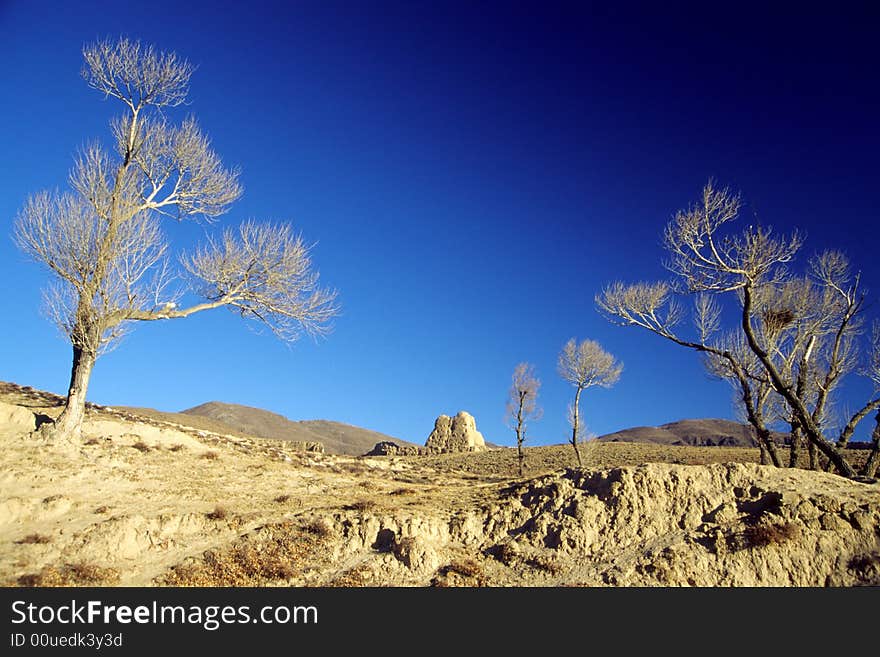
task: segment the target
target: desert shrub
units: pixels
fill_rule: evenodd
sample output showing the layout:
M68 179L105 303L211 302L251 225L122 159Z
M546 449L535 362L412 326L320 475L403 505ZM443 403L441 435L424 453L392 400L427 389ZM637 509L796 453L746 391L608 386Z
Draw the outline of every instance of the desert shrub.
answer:
M332 533L332 529L326 521L322 519L314 519L303 527L304 531L318 538L326 538Z
M482 575L482 569L478 563L471 559L465 559L461 560L456 560L445 566L441 569L444 574L455 573L466 577L475 578Z
M87 446L92 446L100 444L100 440L96 437L92 437L85 441L83 444Z
M228 511L223 507L218 505L210 512L206 513L206 517L211 520L224 520L229 516Z
M215 460L219 458L219 454L215 451L211 450L213 451L209 451L202 453L201 458L209 460Z
M290 500L291 496L291 495L287 494L283 494L274 498L274 502L281 504L285 503Z
M314 540L294 531L293 523L285 522L264 527L258 536L249 537L227 549L206 552L201 561L190 562L173 567L167 574L157 580L158 584L174 586L259 586L271 581L291 579L296 573L295 564L305 561L306 555L318 545Z
M31 587L85 586L104 585L113 585L119 581L119 571L112 568L106 568L84 562L66 563L59 567L51 566L46 567L40 573L23 575L17 579L18 586Z
M15 542L18 544L46 544L51 542L52 538L46 535L37 533L32 533Z
M173 452L177 452L182 450L186 447L182 444L177 443L169 447L169 451Z
M356 511L363 512L373 509L377 506L376 502L372 500L359 500L344 507L348 510L352 510Z
M800 535L800 527L792 523L779 523L777 524L755 524L747 526L741 533L735 534L728 539L729 546L736 550L742 549L766 547L772 545L780 545L792 540L797 539Z
M131 447L143 453L149 452L152 448L142 440L138 440L138 441L132 444Z
M494 547L488 553L497 560L506 565L510 565L517 562L520 558L519 550L512 543L508 542Z

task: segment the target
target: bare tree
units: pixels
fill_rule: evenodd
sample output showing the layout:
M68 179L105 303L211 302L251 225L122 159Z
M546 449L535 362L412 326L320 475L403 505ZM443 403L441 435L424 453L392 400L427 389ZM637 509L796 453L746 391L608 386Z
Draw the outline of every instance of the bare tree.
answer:
M525 456L523 447L529 422L539 420L543 412L537 405L537 398L540 385L540 380L535 376L533 366L524 362L517 365L512 376L512 382L507 403L507 420L516 433L518 456L518 466L519 476L523 477Z
M752 225L739 234L722 235L728 224L739 217L741 198L726 189L719 190L709 181L698 203L677 213L664 231L664 243L670 257L667 266L675 276L675 287L665 283L610 284L596 299L599 309L614 322L642 327L680 345L699 351L739 382L744 394L753 396L748 418L760 436L767 428L755 412L754 389L762 396L768 387L783 402L791 428L795 460L801 435L844 476L856 476L841 452L859 422L872 411L880 408L880 398L871 399L847 421L835 444L825 438L829 397L844 375L853 370L859 359L858 336L864 301L857 275L853 276L844 255L829 250L812 261L808 278L796 279L789 268L802 243L800 236L776 237L770 229ZM738 328L731 337L713 337L720 324L720 302L716 301L712 314L697 312L698 337L686 338L675 328L683 314L675 293L735 299L739 314Z
M576 391L574 401L569 410L569 421L572 428L571 443L575 452L579 467L583 465L578 445L579 438L583 431L579 418L579 406L581 393L587 388L595 386L610 387L619 380L623 367L612 355L604 350L598 342L591 340L578 341L572 337L564 346L558 358L558 373L567 382L574 386Z
M133 322L182 318L207 309L223 306L263 323L284 340L295 340L300 330L317 335L327 332L329 320L338 313L334 291L318 287L318 275L312 271L308 246L285 225L247 223L179 260L184 272L173 267L160 225L161 216L204 218L209 221L225 212L242 193L237 171L225 168L192 117L175 126L169 122L168 113L186 101L193 66L172 52L160 52L125 38L114 42L102 41L85 46L82 75L89 86L122 103L123 113L111 122L114 147L110 151L95 143L83 148L69 176L70 192L60 193L39 192L28 199L15 222L14 237L21 251L47 267L56 279L45 294L47 311L73 345L73 360L66 405L49 434L73 440L79 438L89 381L97 356L113 344ZM171 290L172 280L187 272L191 291L201 295L204 301L180 308L184 290Z

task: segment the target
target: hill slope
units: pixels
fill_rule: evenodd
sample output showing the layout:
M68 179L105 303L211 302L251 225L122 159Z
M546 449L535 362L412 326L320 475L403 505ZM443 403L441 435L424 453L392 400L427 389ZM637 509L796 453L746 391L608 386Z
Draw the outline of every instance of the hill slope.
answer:
M672 445L707 446L728 446L749 447L754 446L751 426L728 420L710 418L683 420L662 425L658 427L634 427L600 437L599 440L605 442L636 442ZM782 444L785 438L784 434L774 434L778 443Z
M182 411L181 415L201 417L222 423L236 430L253 436L291 441L317 441L324 445L327 454L361 455L370 450L377 442L390 441L402 445L413 445L411 443L370 430L338 422L324 420L292 421L274 412L247 406L213 401Z

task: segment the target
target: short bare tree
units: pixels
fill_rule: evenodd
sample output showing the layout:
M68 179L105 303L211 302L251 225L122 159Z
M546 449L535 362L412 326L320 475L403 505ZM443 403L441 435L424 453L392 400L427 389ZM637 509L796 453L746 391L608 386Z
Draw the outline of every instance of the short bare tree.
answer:
M792 448L789 463L796 463L802 437L811 445L811 462L817 464L816 449L843 476L857 476L842 452L859 422L880 406L880 396L871 399L847 421L834 444L825 437L830 396L846 374L856 369L866 352L859 344L864 299L858 274L852 275L847 259L838 251L826 251L812 260L806 277L794 277L790 267L803 241L798 234L777 238L768 227L750 226L739 234L723 235L729 223L738 218L742 199L726 189L717 190L711 181L704 187L701 201L675 215L663 234L669 258L667 265L674 275L673 283L611 283L595 299L600 310L613 322L641 327L682 346L701 352L707 357L711 370L737 382L748 419L776 465L780 465L762 414L767 404L782 404L781 415L791 426ZM696 334L688 338L677 327L683 315L679 295L694 295ZM727 333L720 332L722 299L734 300L738 311L737 327ZM870 360L860 371L872 378L880 376L880 363Z
M623 366L614 356L604 350L598 342L589 339L579 342L572 337L564 346L558 358L558 373L567 382L575 387L575 397L568 414L572 432L570 440L576 456L579 467L583 465L578 443L583 431L581 424L579 407L581 394L587 388L597 386L609 388L619 380Z
M73 360L66 405L48 434L73 440L79 437L89 381L96 359L135 322L182 318L204 310L225 306L245 317L257 319L284 340L294 340L301 330L314 335L324 334L337 310L334 291L318 287L318 275L312 269L308 245L286 225L247 223L178 260L183 270L174 267L159 223L163 216L212 219L224 213L242 193L237 171L225 168L192 117L175 126L168 120L172 109L185 102L193 66L172 52L160 52L125 38L115 42L103 41L84 46L83 77L89 86L121 103L123 113L111 122L113 150L94 143L84 146L69 175L70 192L39 192L28 199L16 220L13 238L23 252L49 269L55 280L45 294L47 311L73 345ZM189 279L189 288L204 300L187 307L179 307L184 291L169 288L178 274Z
M523 477L525 456L523 448L529 423L540 419L542 411L537 405L538 392L541 384L539 379L535 376L533 366L524 362L517 365L512 376L512 382L507 401L507 419L510 426L515 430L518 454L518 468L519 476Z

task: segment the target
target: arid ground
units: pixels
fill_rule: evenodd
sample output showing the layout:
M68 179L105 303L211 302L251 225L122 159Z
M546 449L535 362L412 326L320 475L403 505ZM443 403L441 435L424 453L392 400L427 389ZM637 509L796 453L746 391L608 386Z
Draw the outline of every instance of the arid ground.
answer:
M516 450L504 448L475 454L392 457L359 457L305 452L288 443L171 424L127 411L91 407L81 444L46 444L29 432L36 423L58 414L57 397L11 384L0 384L0 579L7 586L57 585L358 586L668 586L848 586L880 583L880 484L856 483L831 474L759 466L757 449L596 442L584 447L585 465L578 470L570 445L528 448L526 477L516 477Z

